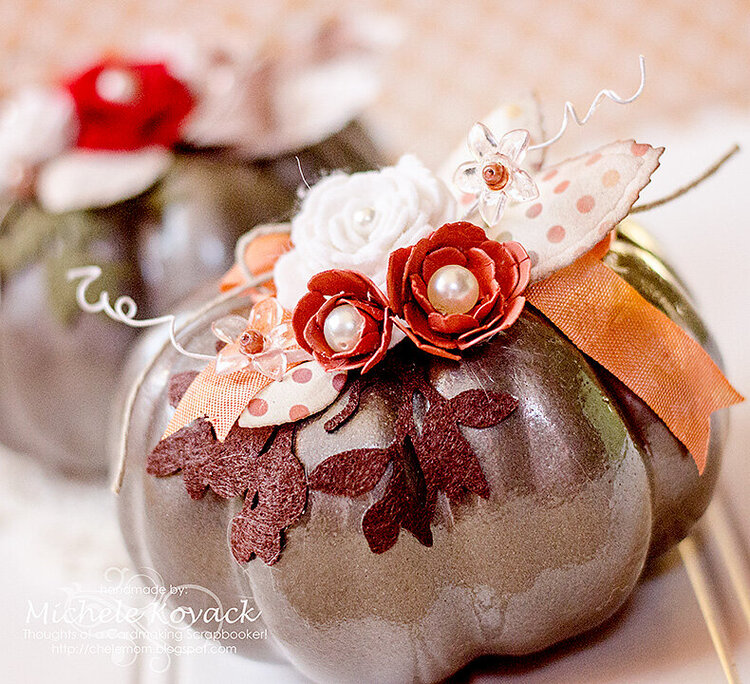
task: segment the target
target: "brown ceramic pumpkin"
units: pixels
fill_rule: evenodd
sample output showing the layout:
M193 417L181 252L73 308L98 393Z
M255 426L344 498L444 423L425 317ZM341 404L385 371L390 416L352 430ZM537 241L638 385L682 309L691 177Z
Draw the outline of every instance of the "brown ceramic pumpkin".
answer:
M272 565L257 558L240 565L230 549L231 523L242 507L242 498L223 499L209 491L197 501L189 498L180 475L156 477L146 472L149 453L157 444L170 416L167 378L197 366L154 337L147 344L153 356L147 368L136 362L130 373L140 375L122 413L123 426L113 443L120 466L119 510L123 532L136 567L156 570L167 584L195 583L213 591L226 608L250 597L262 613L254 628L268 627L269 639L234 642L241 654L254 659L286 659L314 681L434 682L448 676L482 654L520 655L535 652L599 625L617 611L636 586L646 561L679 541L707 507L718 475L723 421L715 415L706 468L700 477L691 456L644 403L587 357L532 307L527 307L513 328L468 352L460 364L428 356L419 357L431 385L448 400L467 390L506 393L518 399L517 409L494 426L461 428L490 487L487 499L470 494L456 504L439 495L431 528L432 546L425 545L403 528L389 550L374 554L362 532L364 512L383 494L381 481L372 491L351 498L309 490L303 515L284 532L282 553ZM376 381L348 422L333 433L323 427L347 405L345 392L326 410L297 424L295 452L307 476L327 457L347 450L386 447L393 439L396 419L393 395ZM682 284L657 256L642 233L631 227L621 229L605 261L652 303L694 336L716 358L716 351ZM182 342L194 350L212 346L210 322L228 312L248 309L248 300L227 295L202 308L183 329ZM412 350L402 344L390 353L398 362Z

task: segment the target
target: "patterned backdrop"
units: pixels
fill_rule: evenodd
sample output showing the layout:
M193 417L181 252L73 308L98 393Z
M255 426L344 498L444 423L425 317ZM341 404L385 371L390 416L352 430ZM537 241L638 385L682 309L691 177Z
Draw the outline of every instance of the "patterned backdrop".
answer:
M380 98L367 115L388 151L417 151L427 162L436 162L464 133L468 125L492 107L505 92L514 93L529 87L538 89L551 125L556 127L564 99L571 99L583 111L598 88L609 87L628 94L638 85L637 55L642 52L648 59L649 81L644 97L626 112L610 105L606 116L598 116L592 130L603 132L633 125L658 113L679 121L705 105L727 105L750 110L747 79L750 60L750 4L743 0L603 0L584 2L551 2L547 0L365 0L346 4L355 11L383 10L397 17L402 25L403 41L387 59L385 86ZM197 33L202 38L245 41L273 33L276 26L333 10L340 2L303 0L0 0L0 92L31 79L46 78L80 65L101 51L127 50L156 28Z

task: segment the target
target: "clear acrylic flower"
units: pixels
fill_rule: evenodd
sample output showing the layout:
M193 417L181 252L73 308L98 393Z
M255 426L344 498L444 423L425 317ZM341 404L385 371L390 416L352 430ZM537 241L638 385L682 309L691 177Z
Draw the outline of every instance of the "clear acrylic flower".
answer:
M228 374L243 370L256 371L272 380L280 381L291 364L309 360L311 356L297 345L290 318L275 298L267 297L255 304L247 319L238 315L230 315L222 318L212 324L213 334L226 345L217 354L215 366L216 374Z
M530 136L528 130L518 129L509 131L498 141L489 129L482 123L475 123L468 136L468 146L475 159L461 164L455 172L454 182L461 191L477 197L479 211L482 218L490 227L494 226L500 221L508 200L519 202L529 201L537 198L539 194L538 188L529 174L520 167L528 147Z

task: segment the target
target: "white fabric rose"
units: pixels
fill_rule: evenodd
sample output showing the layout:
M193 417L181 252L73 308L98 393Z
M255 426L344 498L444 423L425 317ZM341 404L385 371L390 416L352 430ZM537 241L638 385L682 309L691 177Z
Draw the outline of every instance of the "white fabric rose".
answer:
M76 135L76 121L73 101L64 90L30 87L20 91L0 105L0 192L13 189L16 179L27 170L57 155L73 143Z
M279 301L290 311L306 291L307 281L316 273L333 268L355 270L371 278L379 288L385 289L389 253L399 248L412 245L445 223L457 219L456 203L446 184L425 167L416 157L409 155L401 158L395 166L351 175L336 173L319 182L305 196L300 211L292 221L291 236L294 249L281 257L275 266L274 275Z

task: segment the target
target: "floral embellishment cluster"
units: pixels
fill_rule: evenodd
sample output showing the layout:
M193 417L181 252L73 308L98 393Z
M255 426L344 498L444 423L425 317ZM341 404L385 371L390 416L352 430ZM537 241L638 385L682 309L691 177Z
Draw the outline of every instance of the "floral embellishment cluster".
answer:
M172 161L172 154L185 150L228 148L250 160L273 157L319 143L346 126L378 93L383 50L392 43L370 34L360 16L344 10L333 17L311 22L303 37L297 30L280 28L272 41L258 34L239 44L207 42L167 31L138 42L128 55L108 56L51 84L28 84L0 99L0 195L16 198L36 197L45 210L58 213L107 205L125 199L137 195L161 177ZM55 172L62 176L85 173L87 194L65 184ZM375 29L381 18L372 16L367 27ZM108 174L100 170L105 160L112 168Z
M224 346L218 352L215 363L215 369L218 376L244 370L255 371L275 381L280 381L290 366L310 359L310 355L297 345L289 316L274 298L266 297L254 305L247 319L237 315L230 315L220 319L212 324L212 332Z
M317 273L332 269L354 270L372 280L379 289L385 290L388 256L393 250L413 244L456 216L456 203L448 187L414 156L405 155L394 165L379 170L353 174L335 173L320 181L306 194L299 212L291 221L290 232L295 248L280 258L275 266L274 275L278 298L284 307L291 310L305 293L308 280Z
M498 243L487 238L484 229L467 222L447 223L412 246L398 249L390 254L387 276L387 296L368 278L354 271L330 270L316 275L308 282L308 291L294 310L293 325L299 345L313 354L316 360L328 370L359 369L366 373L384 357L392 338L393 323L424 352L458 361L461 352L509 327L516 321L526 303L523 293L528 283L531 268L530 259L524 248L517 242Z

